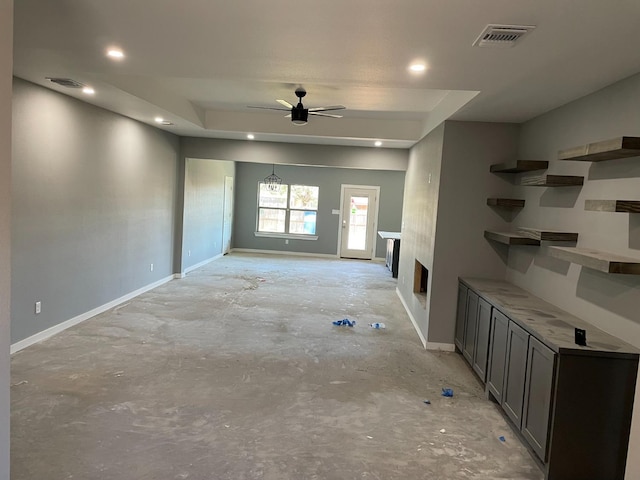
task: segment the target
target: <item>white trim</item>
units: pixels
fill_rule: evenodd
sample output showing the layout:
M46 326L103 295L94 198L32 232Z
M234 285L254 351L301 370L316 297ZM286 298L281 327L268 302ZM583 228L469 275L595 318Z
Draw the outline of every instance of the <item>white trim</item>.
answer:
M193 271L210 263L217 259L221 258L224 254L219 254L215 256L200 262L185 269L183 273L181 278L184 278L184 276L192 271Z
M183 273L175 273L174 275L173 273L173 278L176 279L182 279L186 277L187 276Z
M174 274L132 292L110 302L68 320L53 326L32 336L12 344L10 348L10 354L13 354L25 348L49 338L69 328L107 311L142 294L154 289L174 279Z
M450 352L454 352L455 350L455 344L443 343L427 342L426 349L428 350L441 351Z
M386 258L384 257L375 257L371 260L375 262L385 263L386 265Z
M329 258L335 259L339 256L332 254L322 254L318 253L298 252L291 251L271 250L251 249L239 248L234 248L232 252L246 253L269 254L279 255L298 256L312 257Z
M277 238L291 239L302 240L317 240L319 236L315 235L292 234L286 233L264 232L254 232L254 236L258 237Z
M420 338L425 349L428 349L428 343L426 339L420 329L416 320L413 316L408 306L400 292L401 291L396 287L396 292L402 303L417 333Z

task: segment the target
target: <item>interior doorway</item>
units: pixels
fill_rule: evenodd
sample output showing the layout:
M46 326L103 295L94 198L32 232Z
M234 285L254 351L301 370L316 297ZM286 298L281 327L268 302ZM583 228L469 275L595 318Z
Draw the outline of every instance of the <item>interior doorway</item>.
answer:
M372 259L374 255L376 242L376 229L378 217L378 203L380 186L341 185L341 225L339 237L339 256L343 258Z
M223 228L222 249L222 253L226 255L230 252L231 248L232 227L233 217L233 203L234 195L233 191L234 185L234 178L230 176L225 176L224 183L224 195L223 218Z

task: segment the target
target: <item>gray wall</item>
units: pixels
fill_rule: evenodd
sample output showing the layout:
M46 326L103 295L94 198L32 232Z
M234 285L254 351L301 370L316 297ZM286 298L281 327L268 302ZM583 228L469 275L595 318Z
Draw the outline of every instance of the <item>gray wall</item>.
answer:
M318 145L296 144L269 142L246 141L200 138L189 138L182 138L182 152L185 157L273 164L306 165L344 167L363 169L406 171L408 158L408 151L403 149L393 149Z
M335 255L338 249L339 215L332 214L332 209L340 209L341 184L380 186L378 230L389 231L400 231L400 224L405 172L396 171L359 170L343 168L313 167L282 165L276 167L276 174L282 178L284 183L319 186L319 201L316 231L318 239L314 241L290 239L288 245L283 238L256 237L257 191L258 183L272 172L271 165L239 162L236 165L236 195L234 237L234 248L298 252ZM386 243L377 236L376 257L385 257Z
M11 262L10 257L11 219L11 130L12 62L13 20L13 0L0 0L0 480L9 480L10 422L10 397L10 300Z
M429 277L426 301L421 302L413 292L414 274L414 266L416 260L428 269L431 278L433 274L433 266L437 213L445 127L443 123L431 132L411 149L405 183L402 222L402 234L399 265L398 290L415 321L424 341L428 340L430 302L433 280Z
M497 245L484 239L484 230L489 229L508 232L512 214L486 205L486 198L506 196L511 190L511 183L489 172L490 165L514 158L517 151L519 127L513 124L447 121L445 125L444 146L435 244L433 285L428 336L429 342L452 344L454 337L458 276L481 276L489 278L504 278L508 253L506 246Z
M12 342L18 341L172 275L175 189L179 142L176 136L15 78L13 101L13 128L12 289ZM42 301L42 313L35 316L34 305L36 301Z
M235 162L196 159L186 158L184 197L184 218L182 252L181 251L183 270L222 253L223 218L224 204L224 186L225 176L235 177Z
M597 163L556 161L557 150L623 135L640 135L640 75L636 75L526 123L522 129L520 152L523 158L551 160L549 173L585 175L585 185L581 188L545 189L517 187L514 193L526 199L527 205L515 221L515 225L560 229L579 233L578 247L589 247L640 259L640 215L607 213L584 211L584 199L640 199L640 157ZM538 296L639 347L640 341L640 276L603 274L546 256L544 248L511 251L507 279ZM631 451L638 451L640 444L640 396L636 398ZM626 478L640 479L640 458L630 455Z
M508 195L513 188L511 183L489 173L489 165L513 158L517 150L518 125L505 124L447 121L412 148L406 181L401 254L398 288L429 347L452 346L454 336L458 276L480 276L503 279L505 275L508 251L485 240L484 229L508 230L512 216L486 206L486 197ZM413 292L414 266L416 259L430 271L426 301L421 302Z

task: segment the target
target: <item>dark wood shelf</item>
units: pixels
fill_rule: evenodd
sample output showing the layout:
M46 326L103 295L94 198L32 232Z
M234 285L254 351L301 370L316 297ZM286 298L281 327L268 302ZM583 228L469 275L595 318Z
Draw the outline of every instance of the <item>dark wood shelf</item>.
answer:
M582 186L584 182L584 177L580 176L556 175L550 175L546 174L544 175L522 178L520 184L520 185L525 186L557 187L572 186Z
M578 264L591 269L607 273L640 275L640 259L635 259L587 248L565 247L552 246L548 249L550 256L563 260Z
M622 200L585 200L585 210L590 211L612 212L619 213L640 213L640 201Z
M547 169L549 161L523 160L515 160L513 161L490 165L490 172L495 173L516 173Z
M595 162L611 160L630 157L640 156L640 137L629 137L623 136L612 139L575 147L568 149L558 151L558 160L584 161Z
M520 235L535 239L541 241L556 241L577 242L578 238L578 233L567 232L551 230L547 230L524 227L518 227L516 232Z
M485 230L484 235L488 240L490 240L507 245L525 245L540 246L540 241L532 238L512 233L506 232L497 232L493 231Z
M520 199L498 198L487 198L487 205L492 206L510 209L517 209L525 207L525 200Z

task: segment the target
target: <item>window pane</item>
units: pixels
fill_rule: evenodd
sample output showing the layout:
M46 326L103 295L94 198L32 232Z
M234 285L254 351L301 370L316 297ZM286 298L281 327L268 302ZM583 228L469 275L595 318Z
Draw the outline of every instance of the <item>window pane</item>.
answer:
M314 235L316 231L316 211L307 211L291 210L290 212L289 233Z
M287 208L287 203L288 185L268 185L260 182L259 189L259 207Z
M318 208L319 187L313 186L291 185L291 201L290 208L313 210L317 210Z
M284 233L285 231L286 210L262 208L259 208L259 215L258 232L271 232Z

